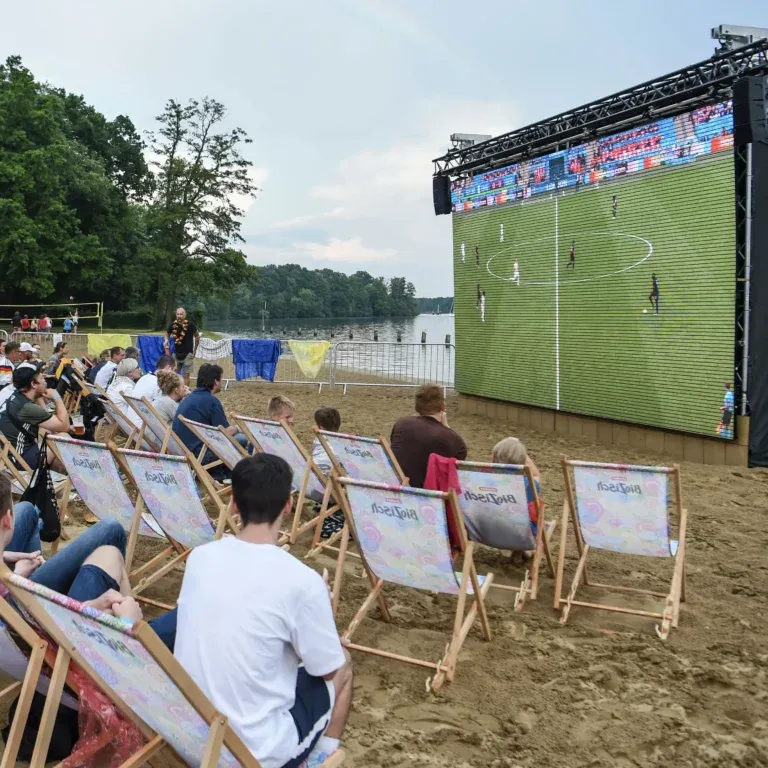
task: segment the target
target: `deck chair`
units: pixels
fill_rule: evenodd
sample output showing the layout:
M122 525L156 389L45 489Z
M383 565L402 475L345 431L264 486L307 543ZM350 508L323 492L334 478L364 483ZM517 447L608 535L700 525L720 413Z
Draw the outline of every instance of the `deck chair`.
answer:
M113 439L118 431L126 439L125 446L127 447L143 445L146 450L159 451L159 447L152 438L152 435L142 435L143 441L139 439L143 428L136 425L128 419L125 415L108 397L103 397L101 401L113 427L112 432L107 442Z
M550 536L556 522L546 523L543 519L543 509L531 471L525 466L457 461L456 466L461 493L458 499L465 526L470 531L477 530L481 535L473 540L495 548L534 552L532 567L525 575L519 587L494 583L492 587L515 592L515 610L521 611L527 598L535 600L538 594L539 574L542 556L546 556L550 574L555 575L554 565L550 550ZM535 536L531 529L526 488L526 480L531 490L539 522Z
M460 543L461 572L455 570L448 534L448 515L458 509L455 492L444 493L400 486L393 486L333 476L332 482L347 491L339 494L348 521L354 533L371 590L342 636L342 643L348 648L433 669L436 673L427 683L427 689L437 690L445 680L453 681L459 653L470 629L478 615L486 641L492 638L484 601L493 580L493 573L478 577L473 557L473 543L468 540L460 512L454 515ZM444 655L436 662L397 654L352 642L353 635L377 600L384 621L391 621L382 590L387 583L458 596L452 634ZM348 533L342 538L342 560ZM464 616L468 595L472 603Z
M146 397L138 399L128 395L124 395L124 399L140 418L142 423L140 439L147 435L158 448L160 453L166 453L177 456L186 456L187 452L184 445L172 429L171 425L167 424Z
M232 472L238 462L249 454L236 440L226 433L223 426L216 427L204 424L179 416L179 420L204 444L197 458L206 471L222 465ZM206 465L203 462L205 454L209 450L216 456L216 460Z
M0 692L0 702L6 705L18 694L15 716L10 726L8 741L5 743L0 768L14 768L35 690L44 695L48 692L49 678L42 672L48 645L29 625L19 613L4 599L0 597L0 671L14 681ZM25 655L19 647L11 632L15 633L29 648L29 656ZM62 702L71 708L77 708L77 701L65 693Z
M407 485L408 481L399 465L386 438L372 438L323 430L315 426L313 430L331 461L332 470L339 477L347 477L392 485ZM333 545L341 537L342 531L335 532L325 543L320 540L324 519L331 513L327 512L320 516L316 526L310 551L306 557L314 555L323 549L338 549Z
M12 574L5 574L3 580L15 598L59 647L32 761L31 768L42 768L47 751L66 673L73 661L98 686L126 718L138 726L147 742L124 765L141 766L168 746L187 765L205 768L259 768L259 763L228 724L226 717L217 711L147 624L143 622L132 623L109 616ZM344 754L339 749L325 764L326 768L334 768L343 762Z
M178 545L175 555L133 586L133 594L137 596L172 570L184 562L194 548L218 539L222 536L228 521L233 531L238 530L228 511L194 457L178 457L123 448L110 444L110 448L136 487L147 509L155 519L159 527L170 540ZM215 528L202 502L197 485L197 477L201 481L211 499L218 508L218 519ZM140 568L142 574L159 564L164 558L162 553ZM152 602L167 609L173 606Z
M114 520L121 524L128 535L125 560L127 573L134 579L142 572L132 573L131 568L138 535L168 542L167 538L153 517L145 511L143 499L139 493L135 504L129 497L114 456L106 444L82 441L59 437L49 437L49 443L61 462L66 468L72 484L91 513L101 520ZM161 555L167 557L176 549L169 541L168 546Z
M232 413L231 417L258 451L280 456L289 464L293 472L293 490L296 494L294 515L289 533L289 542L293 545L299 535L315 526L320 518L338 509L338 505L331 506L331 486L312 460L309 454L285 421L276 421L252 418ZM313 492L317 496L322 496L320 513L305 523L301 524L301 516L305 503L311 503L307 494Z
M574 461L561 457L566 489L566 503L563 513L555 592L554 609L561 609L561 623L566 624L572 606L576 606L660 619L662 624L656 626L657 635L662 639L668 638L670 628L678 627L680 602L686 600L685 567L685 544L687 512L682 506L682 486L679 466L667 467L637 466ZM664 593L591 581L587 575L587 559L592 549L624 554L671 559L674 565L669 591ZM661 613L597 602L586 602L576 599L581 584L587 587L658 598L665 602ZM579 560L567 597L562 597L565 550L569 517L573 527ZM679 537L675 540L670 537L670 507L677 513ZM668 501L671 478L673 502Z

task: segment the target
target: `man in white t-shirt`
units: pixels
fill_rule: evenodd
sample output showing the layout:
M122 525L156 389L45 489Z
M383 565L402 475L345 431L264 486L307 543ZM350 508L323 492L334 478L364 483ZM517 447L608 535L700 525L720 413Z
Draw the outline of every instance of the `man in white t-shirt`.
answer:
M176 367L176 363L174 358L168 355L162 355L157 360L155 373L148 373L142 376L137 382L132 393L132 397L139 399L145 397L151 402L153 402L161 397L162 393L158 385L157 372L164 370L169 370L174 371Z
M281 457L260 453L240 460L232 474L232 512L240 515L243 527L238 537L227 537L194 549L188 560L179 597L175 655L183 667L221 713L264 768L298 768L306 759L308 768L319 765L337 749L351 705L353 681L351 660L339 641L325 578L276 545L283 520L291 508L292 469Z
M126 356L125 351L122 347L117 346L110 349L110 358L99 371L95 379L95 384L106 391L114 379L117 366Z

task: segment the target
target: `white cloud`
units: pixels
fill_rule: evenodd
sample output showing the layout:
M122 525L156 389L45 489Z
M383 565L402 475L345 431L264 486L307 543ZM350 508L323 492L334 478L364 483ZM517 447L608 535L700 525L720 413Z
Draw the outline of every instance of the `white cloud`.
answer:
M293 243L293 247L299 255L305 255L315 261L336 263L357 264L392 261L396 255L396 251L391 248L378 249L364 246L361 237L353 237L346 240L333 237L325 244L313 242L301 242Z
M376 263L386 267L397 262L397 252L390 248L380 249L366 246L360 236L345 239L333 237L324 242L306 241L298 241L283 245L276 246L248 243L242 245L241 249L245 252L249 262L259 265L297 263L314 268L321 268L325 266L351 272L368 265Z
M346 216L346 210L343 206L339 206L331 210L315 214L309 214L295 217L281 221L271 225L271 229L294 229L301 228L314 223L325 220L343 218Z

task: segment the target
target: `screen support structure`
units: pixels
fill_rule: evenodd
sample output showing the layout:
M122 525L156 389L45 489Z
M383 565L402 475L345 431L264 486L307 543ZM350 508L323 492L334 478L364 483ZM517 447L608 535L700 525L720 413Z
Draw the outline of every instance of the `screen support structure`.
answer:
M725 101L730 98L734 83L745 76L766 72L768 68L768 40L760 40L750 45L715 55L708 59L526 127L469 147L456 149L433 161L435 175L448 175L453 179L466 174L472 175L513 163L517 160L557 151L654 120L688 111L700 106Z
M742 416L748 416L750 411L748 397L750 313L751 289L752 213L752 188L753 180L752 157L752 144L734 147L734 161L736 204L736 294L735 321L736 327L734 373L734 388L737 401L737 412Z

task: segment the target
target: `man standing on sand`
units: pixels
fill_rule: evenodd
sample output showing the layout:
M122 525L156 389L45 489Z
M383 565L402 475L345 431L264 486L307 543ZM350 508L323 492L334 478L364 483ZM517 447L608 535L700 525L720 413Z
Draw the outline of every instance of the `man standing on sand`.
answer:
M420 488L424 485L429 457L432 453L449 458L464 460L467 456L467 449L464 440L448 426L443 388L437 384L423 384L417 391L415 397L415 409L418 414L398 419L391 432L391 447L399 463L411 486Z
M183 376L186 385L189 386L190 378L194 365L194 360L199 343L200 337L198 330L195 324L187 318L187 314L185 308L177 308L176 313L176 319L168 326L164 345L166 354L170 355L170 339L172 335L175 343L174 356L176 360L178 373Z

